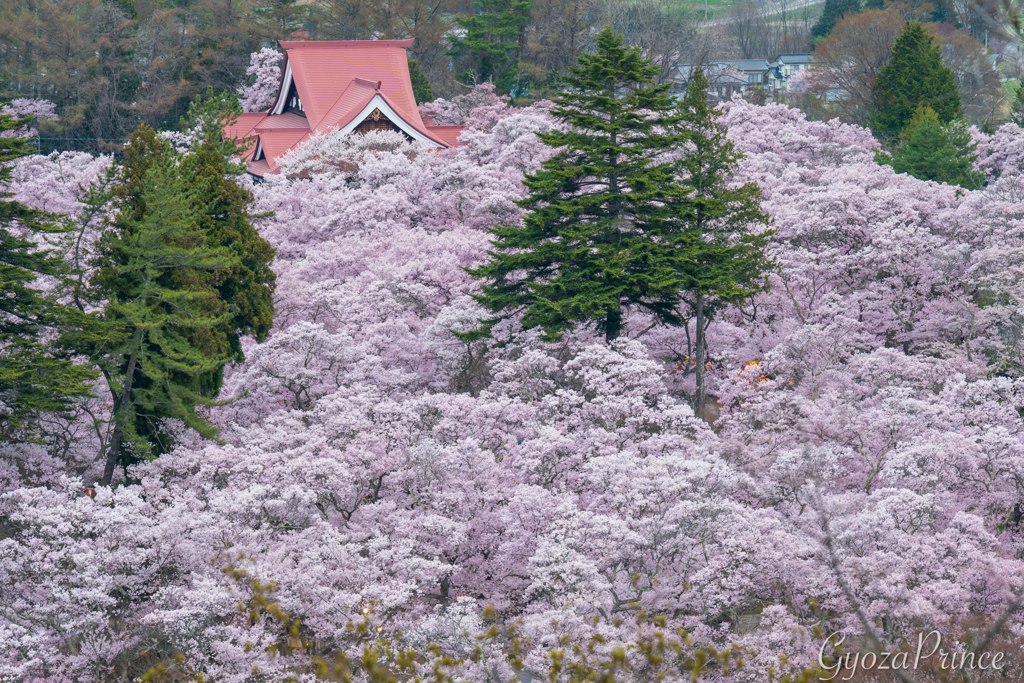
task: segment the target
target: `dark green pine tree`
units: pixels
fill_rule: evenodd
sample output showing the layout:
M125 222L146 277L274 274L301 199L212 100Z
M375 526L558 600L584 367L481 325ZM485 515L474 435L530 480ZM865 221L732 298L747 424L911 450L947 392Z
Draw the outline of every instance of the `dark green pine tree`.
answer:
M859 0L825 0L821 16L811 29L812 38L819 39L827 37L840 19L847 15L857 14L861 8Z
M896 149L891 158L891 164L896 172L908 174L923 180L932 180L975 190L984 184L984 175L974 168L973 162L977 155L972 154L976 146L962 122L955 122L944 127L934 111L922 104L908 125L904 141Z
M520 79L519 61L525 42L525 29L530 17L532 0L473 0L473 16L455 18L465 33L461 36L453 35L451 39L452 48L448 54L456 58L458 67L463 69L456 77L467 83L494 82L497 92L522 95L523 84Z
M69 273L62 258L27 238L25 231L36 236L63 232L51 216L8 199L11 194L0 191L0 442L32 437L37 416L47 413L60 413L70 408L72 404L90 394L89 385L98 374L61 356L43 340L51 330L60 331L74 313L49 295L32 286L41 275L62 279ZM13 171L8 162L32 152L24 139L0 136L0 188L6 187ZM0 132L16 130L30 124L30 117L16 119L8 115L0 115Z
M192 343L210 356L228 355L235 362L245 361L240 338L247 335L263 342L272 327L274 312L273 299L276 277L270 267L276 250L259 235L249 220L248 208L253 200L251 193L233 181L228 170L228 162L219 150L216 142L208 140L203 142L181 160L179 171L195 189L193 208L197 211L197 225L208 248L226 248L236 258L232 266L212 272L205 269L175 271L172 285L181 288L189 286L212 286L217 292L218 301L226 304L229 315L222 325L194 330ZM222 365L208 375L197 377L194 388L205 396L214 397L219 393L223 378Z
M690 190L683 203L691 210L685 213L685 241L681 263L680 286L694 321L693 364L696 375L695 411L702 416L705 402L705 331L713 316L727 305L737 305L767 288L766 274L773 266L765 252L768 236L768 217L761 209L761 191L753 182L735 188L730 181L743 154L736 150L720 120L720 112L707 101L708 81L699 67L688 84L686 94L681 104L687 120L691 149L677 163L676 170L683 186Z
M882 68L874 88L875 105L870 125L877 135L892 136L901 134L922 103L934 110L940 122L945 124L959 117L961 105L961 100L952 71L943 65L939 49L932 37L920 23L909 22L895 42L889 64Z
M196 139L195 148L181 160L179 171L195 189L194 206L197 213L197 224L204 237L207 248L228 248L237 261L231 267L213 272L206 270L176 272L172 286L211 285L217 292L219 300L228 306L229 316L223 325L215 328L196 330L192 343L210 356L220 356L227 353L235 363L244 361L240 338L247 335L263 342L273 325L273 297L277 278L270 267L275 254L273 247L259 235L250 220L249 207L254 200L251 193L232 180L231 175L244 172L244 166L231 162L232 158L239 150L234 140L225 140L219 122L235 113L237 97L227 101L214 97L195 101L183 123ZM196 378L195 389L210 397L216 396L222 386L222 366L211 374ZM210 120L217 125L205 125Z
M660 69L641 57L637 48L624 48L622 39L606 26L597 37L597 54L583 55L566 80L566 89L556 100L552 113L567 129L540 135L545 144L561 149L538 170L524 180L531 193L520 205L529 210L522 227L495 227L491 261L470 273L485 280L478 300L491 312L509 315L521 310L523 328L541 327L552 340L579 323L594 322L609 342L620 335L624 308L643 307L662 323L681 324L678 250L682 240L678 215L686 191L676 183L671 163L654 161L662 153L680 147L685 140L680 115L665 86L652 85Z
M410 58L408 64L414 97L417 104L421 104L434 101L434 97L431 83L427 77L415 61Z
M128 170L120 182L131 184L132 193L121 192L119 216L97 244L96 273L91 281L93 297L106 302L101 313L91 318L81 337L88 339L91 356L104 373L113 399L114 424L101 485L109 484L116 468L167 450L172 445L163 425L168 418L177 419L208 438L216 432L196 411L212 401L196 389L197 378L214 373L231 359L230 352L212 353L195 342L203 332L214 333L228 324L231 316L211 282L239 265L227 247L210 247L201 228L200 196L207 190L180 169L179 160L146 127L133 134L125 150L142 157L152 153L148 167L136 166Z

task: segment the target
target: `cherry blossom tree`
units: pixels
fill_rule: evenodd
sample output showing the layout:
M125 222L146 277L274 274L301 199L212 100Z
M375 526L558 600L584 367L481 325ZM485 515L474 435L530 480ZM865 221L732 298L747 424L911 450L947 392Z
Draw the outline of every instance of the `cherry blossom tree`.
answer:
M26 98L16 98L0 107L0 115L8 115L18 118L29 116L35 117L33 122L23 129L6 130L0 133L3 137L22 137L29 138L38 136L39 132L36 126L40 120L57 120L55 104L47 100Z
M280 86L282 54L278 50L271 48L263 48L258 52L252 53L250 64L245 73L250 79L252 83L239 87L237 91L241 99L242 112L260 112L268 109L276 97Z
M499 112L507 112L510 97L494 94L495 87L493 83L483 83L477 85L467 94L456 96L450 100L438 99L429 103L419 103L419 110L421 115L431 120L434 125L469 125L467 120L471 117L478 118L488 118Z

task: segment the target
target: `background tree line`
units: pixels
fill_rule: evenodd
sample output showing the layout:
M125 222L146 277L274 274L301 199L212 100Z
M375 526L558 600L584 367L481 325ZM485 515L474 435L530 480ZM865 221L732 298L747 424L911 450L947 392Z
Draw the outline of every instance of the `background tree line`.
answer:
M45 137L123 139L143 122L157 130L173 127L195 96L208 90L232 90L239 86L252 53L281 39L343 40L415 38L409 57L431 85L435 97L449 97L466 91L463 86L493 79L501 91L534 98L556 93L555 83L584 51L592 51L597 28L609 22L667 72L670 61L699 49L698 15L684 6L667 6L653 0L629 2L599 0L315 0L13 0L0 6L0 98L30 97L54 101L60 120L42 129Z
M796 103L813 118L826 119L837 117L848 123L868 125L874 103L874 90L881 71L889 62L896 40L908 22L919 22L937 46L943 65L951 70L962 105L962 117L973 125L984 126L1005 118L1008 93L996 65L1009 73L1010 60L1000 60L997 55L1007 52L1007 45L993 32L988 42L978 16L943 0L932 2L897 0L826 0L820 20L813 26L815 64L810 72L803 98Z
M718 53L745 59L764 58L770 60L779 53L813 51L814 61L810 71L791 83L788 105L799 107L814 120L838 119L865 127L869 123L875 79L889 60L895 41L907 22L921 22L939 46L943 64L952 70L962 101L964 119L978 126L1004 121L1013 92L1003 82L1021 78L1020 41L1009 35L993 17L992 10L944 0L829 0L811 7L791 0L761 0L734 3L713 28L719 35L713 42L721 48Z
M985 32L978 17L947 2L827 0L823 6L788 0L738 2L708 18L695 5L663 3L655 0L188 0L11 0L0 7L0 99L24 97L54 101L60 118L41 127L43 137L123 140L143 122L157 130L172 128L195 96L208 90L231 91L240 86L252 53L281 39L345 40L356 39L416 39L409 52L418 94L449 98L488 80L520 100L551 97L580 54L594 52L597 30L607 23L660 68L658 83L670 79L675 64L734 58L772 58L780 52L809 52L813 41L818 69L812 99L793 101L815 118L838 116L851 123L866 124L871 86L905 20L925 21L941 43L945 63L953 68L968 121L979 124L997 117L1002 95L1000 80L977 37ZM116 143L77 143L82 150L107 151ZM829 88L843 88L849 95L841 100L823 96Z

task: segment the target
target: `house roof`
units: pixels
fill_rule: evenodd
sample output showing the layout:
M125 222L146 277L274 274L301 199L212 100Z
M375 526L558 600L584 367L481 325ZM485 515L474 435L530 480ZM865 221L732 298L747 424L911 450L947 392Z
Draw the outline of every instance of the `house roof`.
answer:
M705 75L711 87L730 84L748 84L747 75L727 62L719 61L704 66ZM675 67L679 77L684 82L689 81L695 68L695 65L680 64Z
M746 85L748 82L746 78L742 76L738 76L734 74L723 73L718 75L715 79L709 81L709 87L713 87L729 85Z
M762 73L768 70L769 64L766 59L739 59L737 60L721 60L716 63L730 66L735 69L744 72L757 72Z
M286 52L277 96L268 112L243 115L232 125L225 128L225 134L234 137L255 136L245 155L251 174L260 175L277 172L276 158L315 133L333 130L350 133L372 113L382 115L411 138L439 147L453 147L462 127L428 127L419 114L410 79L406 49L412 44L412 40L398 41L282 41L278 44ZM293 91L300 103L300 112L289 106Z
M427 129L437 137L447 142L451 146L457 146L460 144L458 140L459 135L465 130L465 126L438 126L428 125Z
M792 64L807 64L814 61L812 53L785 53L777 56L773 63Z
M256 124L267 116L263 113L245 113L238 116L232 124L224 126L224 135L228 138L234 138L244 143L243 146L244 152L243 157L248 159L256 147L257 143L252 131Z

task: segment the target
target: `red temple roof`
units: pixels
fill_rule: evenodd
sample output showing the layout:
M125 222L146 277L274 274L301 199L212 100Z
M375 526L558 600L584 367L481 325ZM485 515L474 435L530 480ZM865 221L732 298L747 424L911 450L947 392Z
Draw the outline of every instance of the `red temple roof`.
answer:
M375 122L384 119L411 139L422 141L439 148L455 146L462 130L461 126L435 126L423 121L418 111L409 74L406 50L413 40L398 41L279 41L285 55L278 95L268 112L243 114L224 132L229 137L252 138L244 156L250 172L258 176L278 172L276 159L314 133L335 130L348 134L371 119Z

